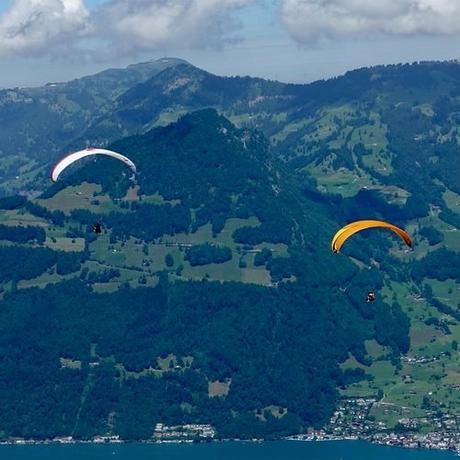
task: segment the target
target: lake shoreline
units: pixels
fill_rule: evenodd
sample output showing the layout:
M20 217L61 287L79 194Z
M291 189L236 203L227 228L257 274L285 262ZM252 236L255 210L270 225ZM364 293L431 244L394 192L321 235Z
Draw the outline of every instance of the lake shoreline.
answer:
M450 438L436 432L426 435L428 439L424 436L415 433L399 434L393 432L387 433L377 433L370 435L364 435L336 436L318 432L316 433L290 436L285 438L285 440L303 442L321 442L344 441L360 441L378 445L408 449L420 449L432 451L448 451L460 456L460 443L455 443ZM430 435L435 437L434 439Z
M67 445L127 445L131 444L136 445L172 445L195 444L219 444L230 443L253 444L284 442L313 443L354 442L362 442L375 445L413 450L451 452L460 457L460 445L456 447L448 446L429 446L417 444L412 442L408 443L411 438L387 432L386 437L382 437L382 432L375 435L359 436L334 436L315 433L317 434L305 434L289 436L273 440L255 439L186 439L164 440L127 440L121 439L115 436L100 437L90 440L81 440L68 437L56 438L43 440L23 439L13 439L0 441L0 446Z

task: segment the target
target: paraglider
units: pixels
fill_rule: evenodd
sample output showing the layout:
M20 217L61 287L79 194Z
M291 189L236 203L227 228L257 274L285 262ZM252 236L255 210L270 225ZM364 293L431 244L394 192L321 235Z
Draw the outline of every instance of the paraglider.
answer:
M386 228L394 232L405 242L407 246L412 247L412 242L411 238L407 232L396 226L387 222L376 220L359 220L349 224L340 229L334 236L331 243L331 248L334 253L338 253L347 239L359 231L370 228Z
M376 220L360 220L351 223L338 230L334 236L331 243L331 248L334 253L338 253L347 239L359 231L371 228L386 228L394 232L405 242L407 246L412 247L412 242L411 238L407 232L396 226L387 222ZM372 291L368 291L366 298L366 302L374 302L376 299L376 294Z
M134 174L137 172L135 164L131 160L125 156L119 153L107 149L99 148L95 148L90 147L67 155L63 158L56 164L52 170L51 175L51 180L56 183L61 173L69 166L75 162L81 159L89 156L98 155L104 155L115 159L123 162L132 170Z
M372 302L376 300L376 294L374 292L370 291L369 291L367 295L366 302Z

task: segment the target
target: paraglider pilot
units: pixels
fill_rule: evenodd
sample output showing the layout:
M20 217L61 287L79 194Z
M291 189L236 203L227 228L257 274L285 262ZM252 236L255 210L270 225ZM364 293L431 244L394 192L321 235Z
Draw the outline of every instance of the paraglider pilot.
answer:
M367 295L366 302L372 302L376 300L376 296L374 292L370 291L369 291Z

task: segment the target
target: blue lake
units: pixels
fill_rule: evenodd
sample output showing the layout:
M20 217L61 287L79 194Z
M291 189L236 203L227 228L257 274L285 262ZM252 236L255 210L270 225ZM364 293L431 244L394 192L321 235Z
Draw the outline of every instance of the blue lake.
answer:
M202 444L161 444L105 444L101 445L87 444L57 445L28 445L24 446L8 445L0 446L0 460L106 460L110 459L119 460L446 460L460 458L451 452L445 452L425 450L413 450L382 446L356 441L300 442L279 441L281 442L251 443L233 442Z

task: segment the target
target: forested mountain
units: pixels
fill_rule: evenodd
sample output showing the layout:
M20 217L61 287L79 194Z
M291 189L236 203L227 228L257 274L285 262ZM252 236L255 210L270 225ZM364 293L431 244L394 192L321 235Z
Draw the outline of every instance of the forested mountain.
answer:
M0 123L2 127L0 139L0 183L6 184L8 188L18 189L42 170L42 163L51 161L68 149L69 143L82 135L88 126L104 114L112 113L117 97L133 86L149 78L167 68L182 63L179 59L165 59L130 66L125 69L111 69L92 76L78 79L65 83L50 83L40 88L17 88L0 90Z
M457 114L460 84L460 66L456 63L423 63L356 70L336 79L305 85L290 85L249 78L216 77L181 61L167 60L72 82L89 102L74 109L78 127L57 140L41 125L26 121L37 118L36 107L53 107L62 118L54 120L56 129L75 123L59 102L72 83L44 89L14 90L38 102L11 101L0 109L24 111L14 128L23 130L17 145L7 129L0 143L10 138L9 155L1 155L5 170L4 197L0 199L0 351L4 364L0 372L0 435L8 437L45 438L67 435L87 439L99 434L115 434L128 439L150 439L156 422L176 425L195 422L212 424L220 437L274 437L325 424L340 397L363 396L383 400L371 416L390 429L398 422L398 410L423 420L426 411L455 412L458 393L454 383L460 372L457 343L460 338L459 242L460 204ZM139 173L132 180L122 165L105 158L85 162L65 173L58 183L49 187L48 168L60 149L81 148L86 140L124 153L136 163ZM415 251L410 252L384 231L369 231L353 237L339 255L331 254L330 239L340 225L359 218L381 218L405 227L414 238ZM53 147L26 150L27 139L51 139ZM14 168L20 151L30 173ZM368 289L377 292L377 302L365 303ZM90 229L99 221L104 231L98 236ZM47 92L57 91L50 106ZM25 194L7 196L17 189ZM36 188L42 195L27 193Z
M249 77L218 77L177 59L165 58L160 60L112 70L66 83L50 84L42 88L3 90L0 94L0 120L2 124L1 152L3 169L0 182L6 190L17 190L41 172L42 180L35 183L35 187L46 188L46 172L39 168L50 163L65 152L89 144L103 146L126 135L145 132L155 126L168 124L187 112L212 106L238 125L259 128L270 140L281 157L291 161L294 169L307 168L327 189L331 173L343 168L361 173L361 179L355 182L355 190L372 179L392 184L413 181L412 188L417 188L420 182L407 177L414 150L421 153L417 175L425 183L423 168L429 162L439 180L456 183L458 175L449 166L451 161L458 162L457 156L452 156L449 140L454 137L457 108L459 66L457 62L407 64L356 70L337 78L305 85L286 84ZM396 173L389 178L391 160L396 166ZM441 160L433 167L435 156Z
M273 436L300 430L301 426L321 424L329 417L337 397L336 388L349 378L338 366L351 352L364 360L364 339L376 339L396 356L408 347L408 323L399 305L380 302L364 310L361 298L366 277L378 284L383 281L375 269L364 276L345 258L337 259L329 252L327 230L335 227L320 205L304 198L277 166L262 135L239 129L210 109L182 117L177 123L114 143L113 148L123 151L135 161L140 172L135 186L123 173L122 169L103 158L78 170L36 202L3 198L4 218L33 221L26 238L21 227L10 226L3 239L20 244L1 248L3 295L0 311L3 365L0 395L3 409L0 424L5 436L44 437L71 435L85 438L110 432L130 438L150 437L155 422L174 424L197 421L213 424L223 437ZM86 229L95 221L103 222L104 234L97 237ZM337 288L345 283L360 290L353 299ZM225 395L215 396L212 389L220 383ZM235 276L246 283L223 283ZM71 200L84 204L67 207ZM96 190L87 184L101 184ZM45 241L38 228L45 229Z

